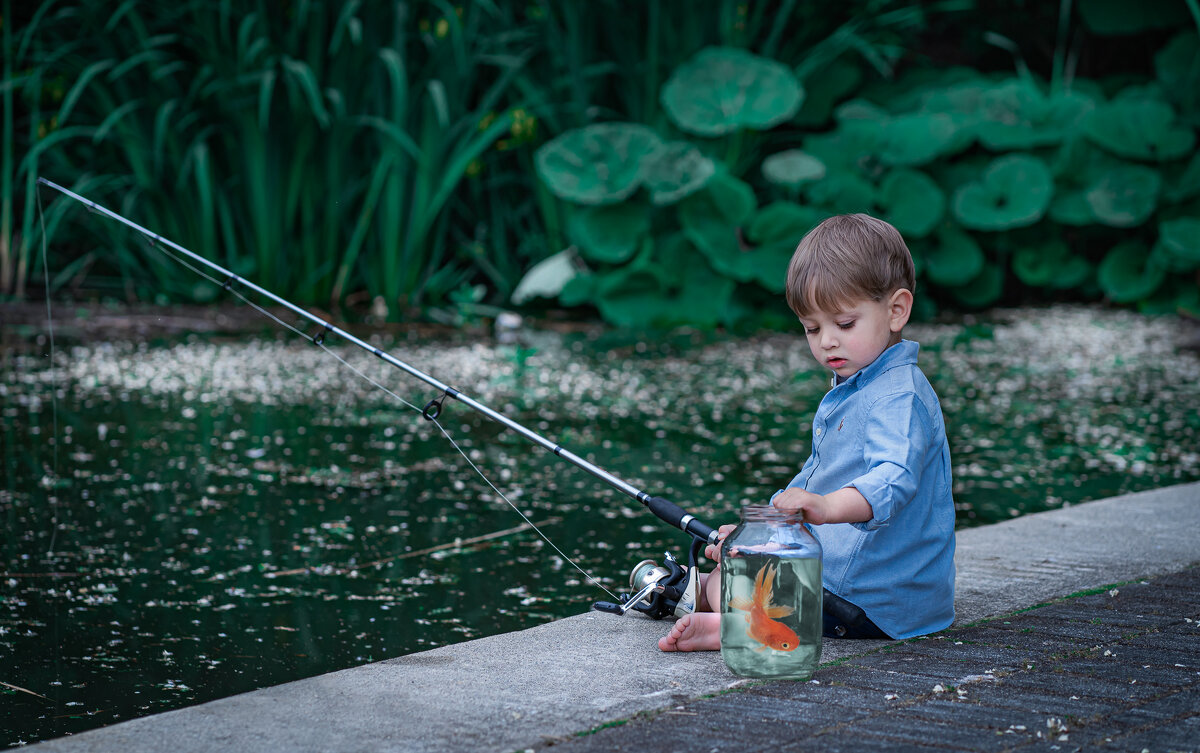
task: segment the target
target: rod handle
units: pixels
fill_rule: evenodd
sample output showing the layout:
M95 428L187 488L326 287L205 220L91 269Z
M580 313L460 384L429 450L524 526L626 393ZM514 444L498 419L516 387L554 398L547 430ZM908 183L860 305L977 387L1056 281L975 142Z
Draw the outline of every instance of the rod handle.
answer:
M662 520L694 536L711 543L717 543L717 534L716 530L692 516L674 503L662 497L654 496L647 499L643 502L651 512Z

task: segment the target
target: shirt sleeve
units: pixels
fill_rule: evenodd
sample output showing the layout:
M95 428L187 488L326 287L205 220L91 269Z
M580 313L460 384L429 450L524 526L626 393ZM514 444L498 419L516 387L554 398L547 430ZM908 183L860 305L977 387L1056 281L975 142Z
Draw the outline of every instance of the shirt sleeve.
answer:
M853 524L863 530L873 530L884 526L899 509L916 495L930 442L932 426L924 407L913 392L901 392L884 396L869 407L864 428L863 455L867 471L846 485L855 487L869 503L873 512L872 520Z

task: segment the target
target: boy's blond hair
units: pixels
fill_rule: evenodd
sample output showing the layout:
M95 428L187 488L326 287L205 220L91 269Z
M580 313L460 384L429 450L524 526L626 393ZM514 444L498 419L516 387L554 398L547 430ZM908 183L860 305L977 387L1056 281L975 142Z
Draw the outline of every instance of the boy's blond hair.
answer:
M836 312L851 308L856 302L869 299L879 303L901 287L913 291L915 287L915 272L911 254L899 232L890 223L864 214L831 216L809 231L800 242L789 264L785 293L788 304L799 318L816 310Z

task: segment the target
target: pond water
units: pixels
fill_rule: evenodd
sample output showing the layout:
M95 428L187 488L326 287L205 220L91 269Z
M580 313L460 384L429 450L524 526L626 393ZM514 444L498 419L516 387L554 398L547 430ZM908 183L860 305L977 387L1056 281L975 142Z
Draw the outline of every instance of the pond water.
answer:
M625 496L451 400L439 419L471 463L429 422L310 343L285 333L233 339L191 337L159 342L59 343L52 368L45 347L4 350L0 378L3 544L0 548L0 746L36 741L316 674L541 623L585 610L607 595L539 538L471 467L472 462L566 554L615 593L626 589L629 569L641 559L684 553L686 540ZM530 330L514 345L479 337L374 339L377 345L643 489L669 497L712 524L734 520L742 502L761 502L790 479L807 455L811 417L829 382L798 333L744 337L677 332L650 337L597 330L569 335ZM1092 308L1002 311L967 322L909 327L948 420L960 527L1113 495L1200 479L1200 357L1176 347L1179 320ZM332 340L326 344L351 365L419 407L437 395L432 389L362 352Z

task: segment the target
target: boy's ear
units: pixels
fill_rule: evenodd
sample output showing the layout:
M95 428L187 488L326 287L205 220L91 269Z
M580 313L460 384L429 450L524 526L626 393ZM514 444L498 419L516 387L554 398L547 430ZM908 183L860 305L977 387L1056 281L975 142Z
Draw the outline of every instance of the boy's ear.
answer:
M907 323L912 312L913 296L911 291L901 287L893 293L889 300L889 327L891 332L896 333L900 332Z

